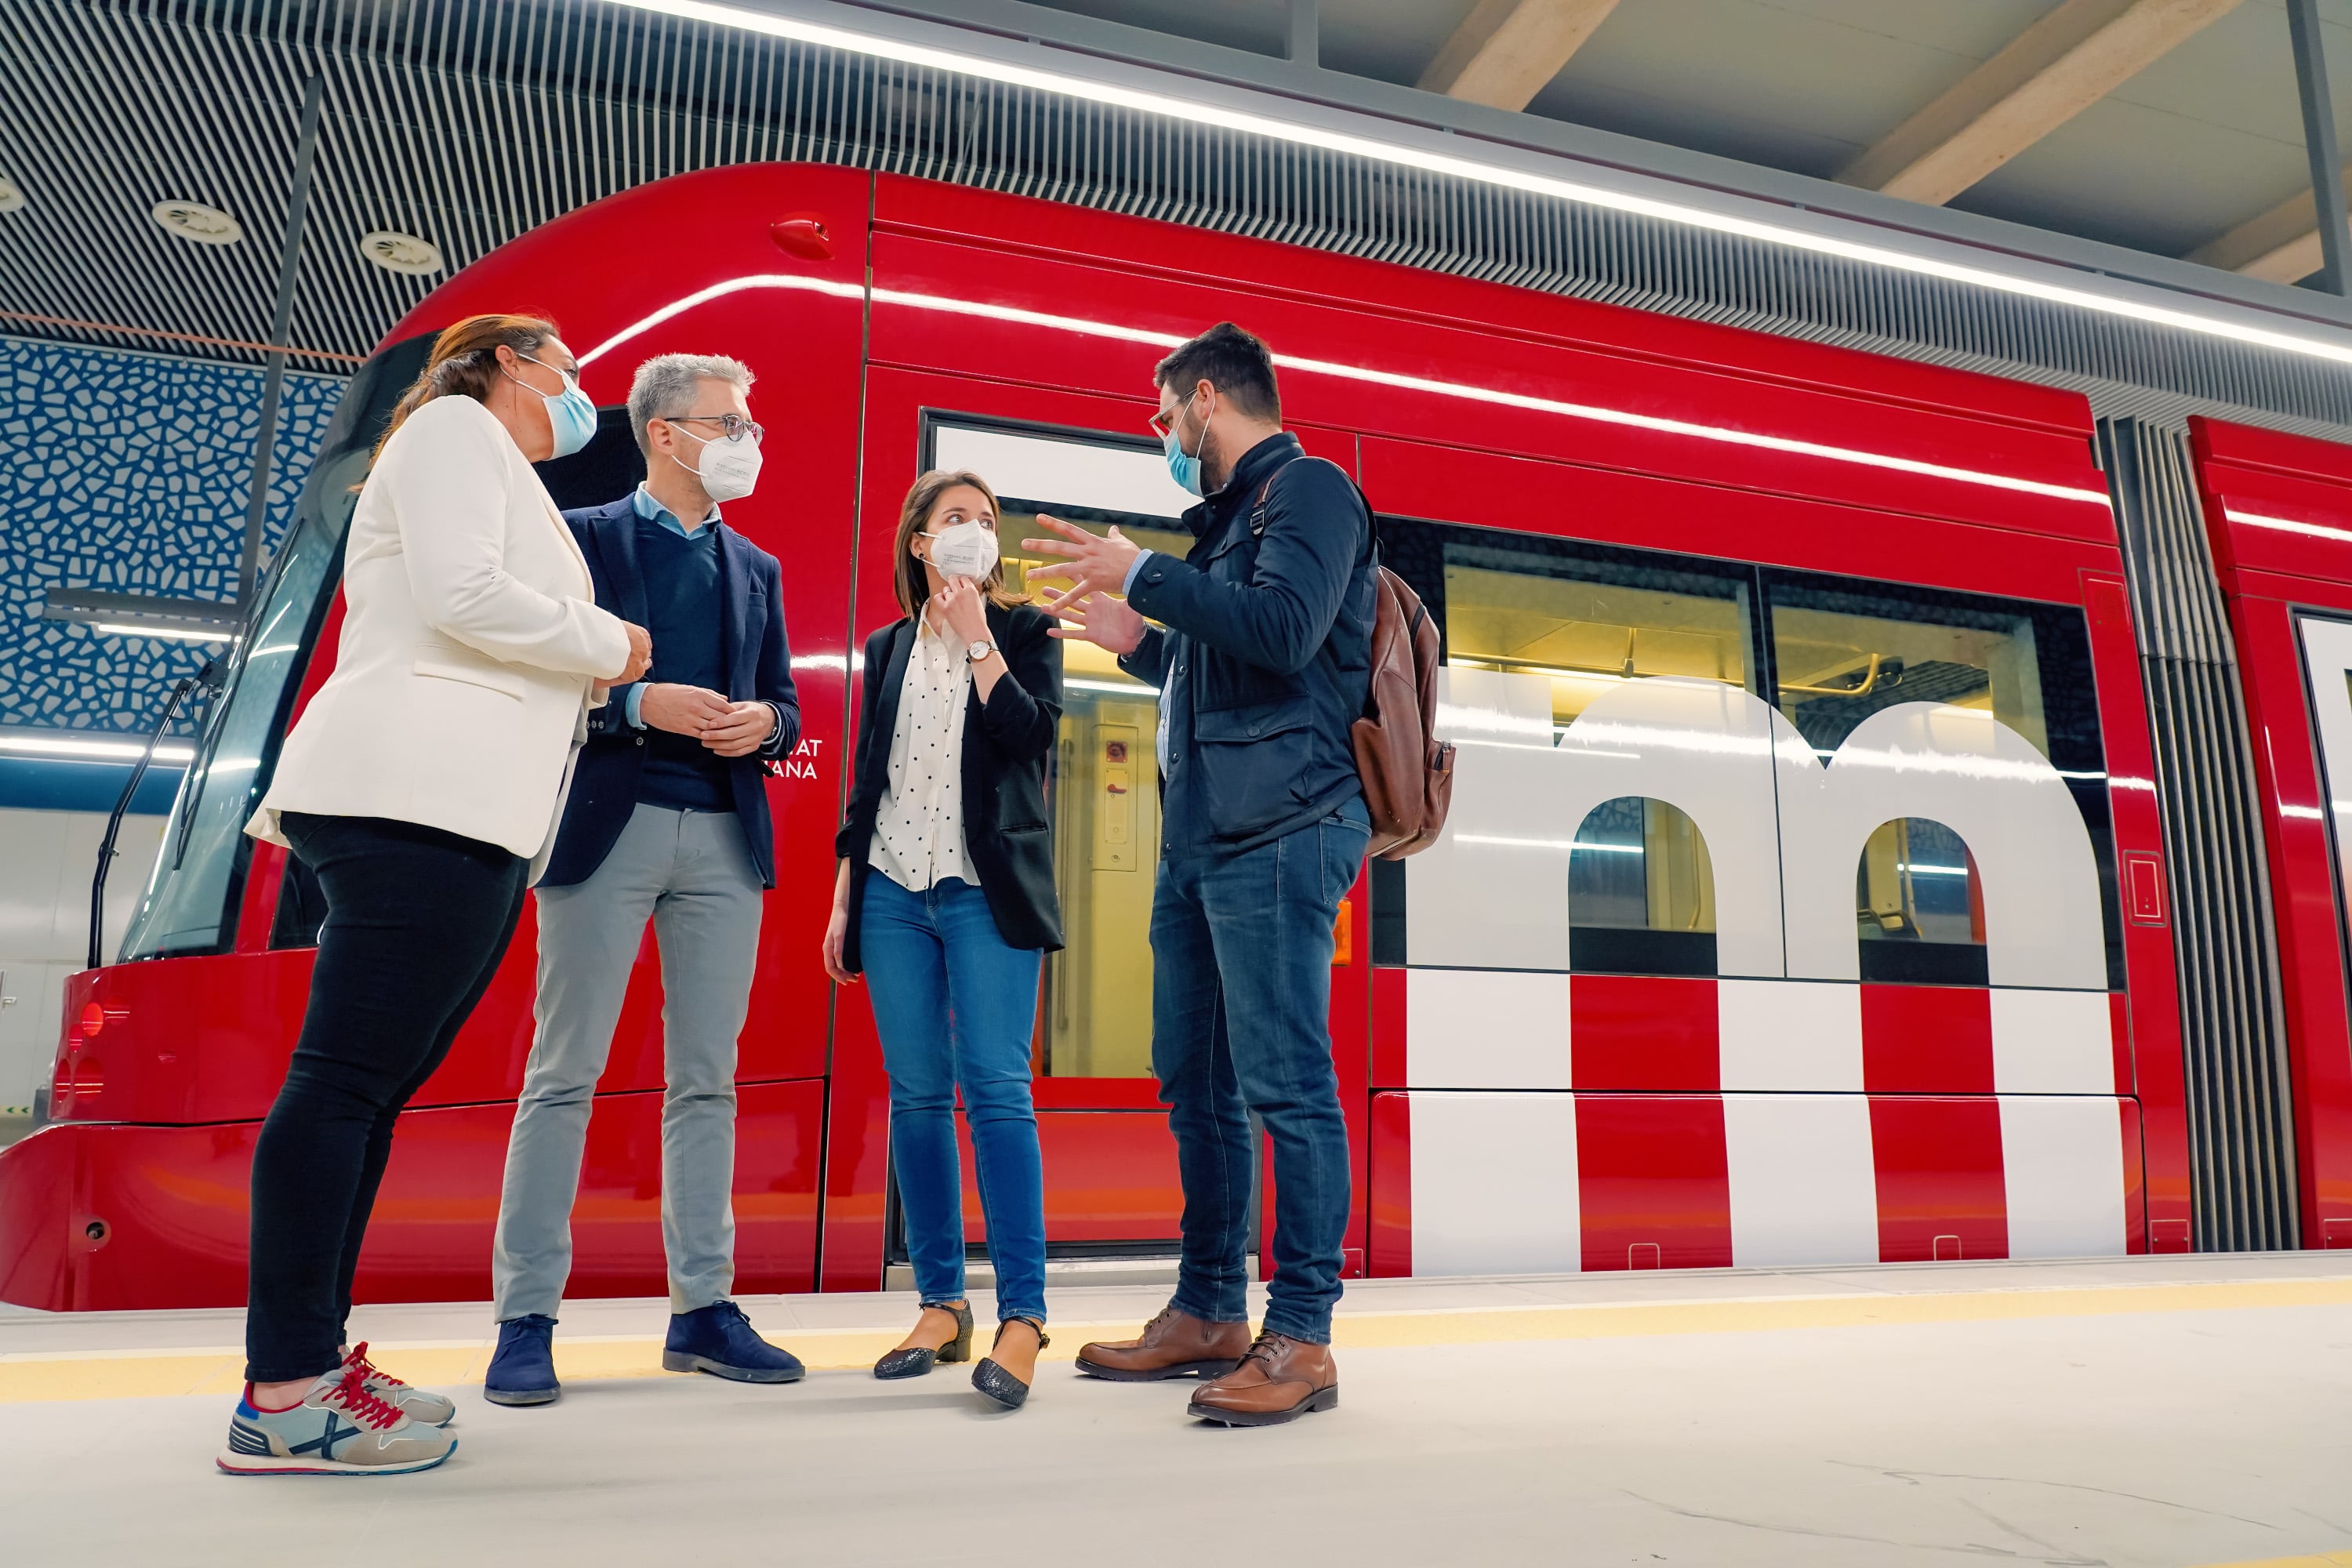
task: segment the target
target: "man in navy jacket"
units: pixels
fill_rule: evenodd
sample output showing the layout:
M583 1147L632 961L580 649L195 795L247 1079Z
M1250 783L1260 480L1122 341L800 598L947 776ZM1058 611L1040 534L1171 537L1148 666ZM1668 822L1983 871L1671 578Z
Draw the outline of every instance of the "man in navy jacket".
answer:
M1179 1283L1171 1302L1136 1341L1085 1346L1080 1370L1117 1381L1201 1374L1190 1414L1228 1425L1273 1425L1337 1405L1337 1377L1328 1345L1350 1200L1350 1168L1328 1026L1336 910L1360 875L1370 830L1349 728L1365 711L1376 588L1370 514L1350 478L1283 429L1271 356L1259 340L1226 322L1177 349L1157 366L1160 429L1172 477L1205 500L1182 519L1198 542L1182 560L1040 518L1063 537L1028 546L1068 558L1073 587L1044 607L1080 623L1072 632L1119 655L1123 669L1160 689L1157 752L1164 782L1162 855L1153 904L1153 1058L1178 1150L1185 1201ZM1247 1324L1249 1205L1255 1171L1250 1115L1265 1124L1275 1158L1275 1262L1263 1331L1252 1342Z
M550 867L537 888L540 957L535 1037L508 1152L492 1276L500 1337L484 1390L493 1403L538 1405L558 1397L551 1340L572 1258L570 1226L590 1111L647 921L654 922L662 960L667 1089L662 1120L662 1218L673 1314L663 1364L750 1382L793 1382L801 1363L760 1338L732 1302L735 1062L754 972L763 891L775 884L772 831L762 768L795 746L800 728L776 558L723 524L717 503L748 495L757 477L761 430L748 416L749 370L732 359L671 353L640 366L628 400L632 426L648 463L646 483L610 505L565 514L590 567L598 604L648 628L656 652L645 679L610 690L578 758Z

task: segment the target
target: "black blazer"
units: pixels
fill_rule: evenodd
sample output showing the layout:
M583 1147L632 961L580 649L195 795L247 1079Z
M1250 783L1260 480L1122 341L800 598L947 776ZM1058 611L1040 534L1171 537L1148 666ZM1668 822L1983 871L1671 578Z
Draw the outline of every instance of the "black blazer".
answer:
M719 547L722 649L730 700L764 700L777 711L778 728L765 746L730 761L729 771L739 821L763 886L775 887L772 826L762 770L771 760L789 753L798 742L801 720L783 617L780 564L774 556L721 522L712 524ZM625 722L625 687L614 687L589 719L589 738L576 763L561 828L541 886L562 888L583 881L602 865L637 805L646 737ZM634 548L637 521L633 493L605 506L563 513L589 564L597 605L642 626L648 618L646 589Z
M1054 621L1031 606L990 606L985 618L1007 666L983 705L975 689L967 708L961 766L966 848L1000 933L1015 949L1057 951L1065 945L1053 863L1053 826L1045 795L1045 764L1056 743L1062 704L1062 649L1048 634ZM902 618L866 638L853 795L835 842L836 854L852 864L843 967L862 973L859 942L862 899L880 799L887 787L890 745L916 627L912 618Z

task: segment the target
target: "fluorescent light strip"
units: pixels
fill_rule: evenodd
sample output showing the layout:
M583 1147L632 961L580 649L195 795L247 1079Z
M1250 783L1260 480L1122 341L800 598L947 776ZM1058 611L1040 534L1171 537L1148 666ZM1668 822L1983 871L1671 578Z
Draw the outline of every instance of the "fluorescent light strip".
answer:
M2242 512L2233 509L2227 509L2226 516L2232 521L2260 528L2344 542L2352 542L2352 530L2291 520Z
M1772 244L2315 358L2352 365L2352 344L2333 342L1842 238L1349 133L1108 83L700 0L611 0L627 7L1113 106L1190 122L1732 235Z
M1743 447L1853 464L2105 507L2110 500L2104 491L2047 483L1844 447L1307 358L1276 353L1275 363L1284 368L1388 387ZM985 302L877 287L870 292L874 302L1036 327L1166 349L1187 340L1175 334ZM785 275L751 275L719 283L657 309L579 357L583 365L668 320L703 304L740 291L776 289L808 291L855 299L865 291L856 284Z
M226 632L165 628L131 624L93 622L87 623L94 633L112 636L205 643L223 643L232 640L232 634Z
M1160 689L1137 684L1066 678L1063 683L1065 688L1115 693L1129 696L1149 696L1156 698L1160 695Z
M111 761L137 761L145 748L136 743L19 735L0 735L0 752ZM184 744L166 744L156 747L154 762L184 765L194 760L194 747Z

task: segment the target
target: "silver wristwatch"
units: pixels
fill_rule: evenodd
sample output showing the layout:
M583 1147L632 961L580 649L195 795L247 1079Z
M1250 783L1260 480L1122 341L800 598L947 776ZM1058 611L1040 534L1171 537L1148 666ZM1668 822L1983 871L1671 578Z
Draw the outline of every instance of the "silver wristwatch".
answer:
M969 660L973 663L981 662L998 651L996 646L992 641L983 639L972 641L969 644L967 651Z

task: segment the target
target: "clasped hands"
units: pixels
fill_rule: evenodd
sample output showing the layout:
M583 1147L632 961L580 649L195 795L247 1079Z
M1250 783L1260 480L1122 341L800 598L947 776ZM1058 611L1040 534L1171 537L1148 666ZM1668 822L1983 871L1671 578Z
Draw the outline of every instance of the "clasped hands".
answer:
M646 685L640 700L638 717L645 725L696 739L719 755L730 758L750 754L762 745L774 730L777 721L774 710L761 700L731 701L716 691L695 686L667 682Z
M1060 537L1056 539L1025 539L1024 549L1067 562L1030 572L1030 577L1066 577L1071 585L1040 605L1045 614L1076 624L1051 627L1050 637L1088 641L1118 656L1131 653L1139 645L1146 626L1141 615L1112 594L1123 588L1127 575L1142 551L1115 525L1100 536L1041 512L1035 521Z

